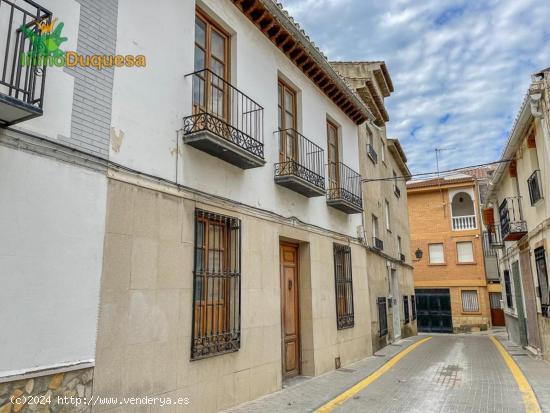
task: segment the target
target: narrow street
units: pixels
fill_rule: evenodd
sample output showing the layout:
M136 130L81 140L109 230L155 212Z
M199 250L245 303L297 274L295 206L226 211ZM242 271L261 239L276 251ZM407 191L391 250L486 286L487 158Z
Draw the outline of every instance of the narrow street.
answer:
M502 335L499 339L515 366L519 368L513 373L489 333L465 335L421 335L412 339L406 339L384 349L375 355L345 368L312 379L300 377L279 392L233 409L231 412L304 412L309 411L328 412L525 412L550 411L550 364L537 359L524 350L508 341ZM529 383L527 387L518 385L517 378L523 373Z

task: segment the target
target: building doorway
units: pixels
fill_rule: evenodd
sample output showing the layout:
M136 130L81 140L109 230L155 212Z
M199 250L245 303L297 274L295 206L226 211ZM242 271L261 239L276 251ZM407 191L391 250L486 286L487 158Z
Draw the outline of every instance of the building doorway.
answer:
M401 320L400 303L401 303L399 291L399 285L398 281L397 272L395 269L391 269L390 272L392 303L393 333L393 339L396 340L401 337Z
M289 378L300 374L300 368L301 364L300 355L300 341L299 304L299 288L298 281L299 277L298 264L298 246L293 244L285 243L280 243L281 299L282 335L282 364L283 378Z
M449 289L416 289L415 292L417 307L417 326L419 332L429 332L452 333L453 330L450 293Z
M491 322L493 326L505 326L505 321L504 312L502 308L502 294L499 292L491 292L489 293L491 316Z

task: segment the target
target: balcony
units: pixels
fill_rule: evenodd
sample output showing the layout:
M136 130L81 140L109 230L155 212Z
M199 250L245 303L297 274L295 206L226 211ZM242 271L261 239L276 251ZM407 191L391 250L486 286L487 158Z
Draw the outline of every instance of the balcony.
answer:
M472 230L477 228L476 223L476 215L468 215L464 216L452 216L452 227L453 231Z
M401 194L400 188L395 184L394 185L394 193L397 198L400 198Z
M259 167L265 165L264 154L263 131L263 107L207 68L193 73L187 76L192 76L192 90L193 114L184 118L183 135L184 143L243 169Z
M0 69L1 73L0 82L0 125L7 126L43 115L43 105L46 69L45 58L40 66L24 65L20 55L39 54L38 50L34 49L30 41L20 28L24 28L39 34L37 24L38 22L51 23L51 12L31 1L18 1L0 0L0 47Z
M286 129L278 132L279 138L279 158L280 162L275 164L275 182L280 185L290 189L307 197L313 197L320 196L325 194L324 160L324 150L293 129Z
M492 250L502 248L504 248L504 244L501 231L500 225L492 224L487 226L487 230L483 233L484 241L484 249L487 255L488 251L492 249Z
M332 162L328 164L329 172L329 187L327 191L327 204L332 207L342 211L348 214L362 213L361 184L361 176L343 163L339 162Z
M378 161L378 157L376 152L372 144L367 144L367 153L370 159L376 164Z
M515 241L521 239L527 232L527 225L523 218L521 207L521 197L510 197L503 200L499 207L499 212L501 232L503 241Z
M383 251L384 247L383 241L380 239L376 237L373 237L373 244L374 248L380 251Z
M535 206L539 201L543 199L543 195L542 191L540 170L535 170L528 179L527 182L529 191L531 206Z
M401 262L405 262L406 260L406 258L404 254L400 253L399 255L399 259Z

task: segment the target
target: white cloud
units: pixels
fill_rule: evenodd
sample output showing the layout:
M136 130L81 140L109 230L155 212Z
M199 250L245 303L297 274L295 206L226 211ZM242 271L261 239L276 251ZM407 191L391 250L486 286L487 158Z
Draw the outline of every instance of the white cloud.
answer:
M463 166L495 160L499 154L530 81L530 74L542 68L550 66L550 3L531 0L486 0L475 2L464 0L425 0L421 2L413 0L283 0L283 4L332 60L386 60L395 86L395 92L386 101L390 116L388 134L402 139L413 172L432 171L435 165L434 147L441 146L455 148L442 154L441 164L442 168Z

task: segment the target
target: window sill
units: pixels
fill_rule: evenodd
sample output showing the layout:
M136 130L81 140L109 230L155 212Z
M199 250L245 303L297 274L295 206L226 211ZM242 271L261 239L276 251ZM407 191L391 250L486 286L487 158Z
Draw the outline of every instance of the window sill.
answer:
M462 311L461 314L466 315L477 315L481 316L482 315L481 311L473 312L466 311Z
M477 265L477 262L473 261L475 262L457 262L456 265Z
M427 265L432 266L445 266L448 264L446 263L430 263Z

